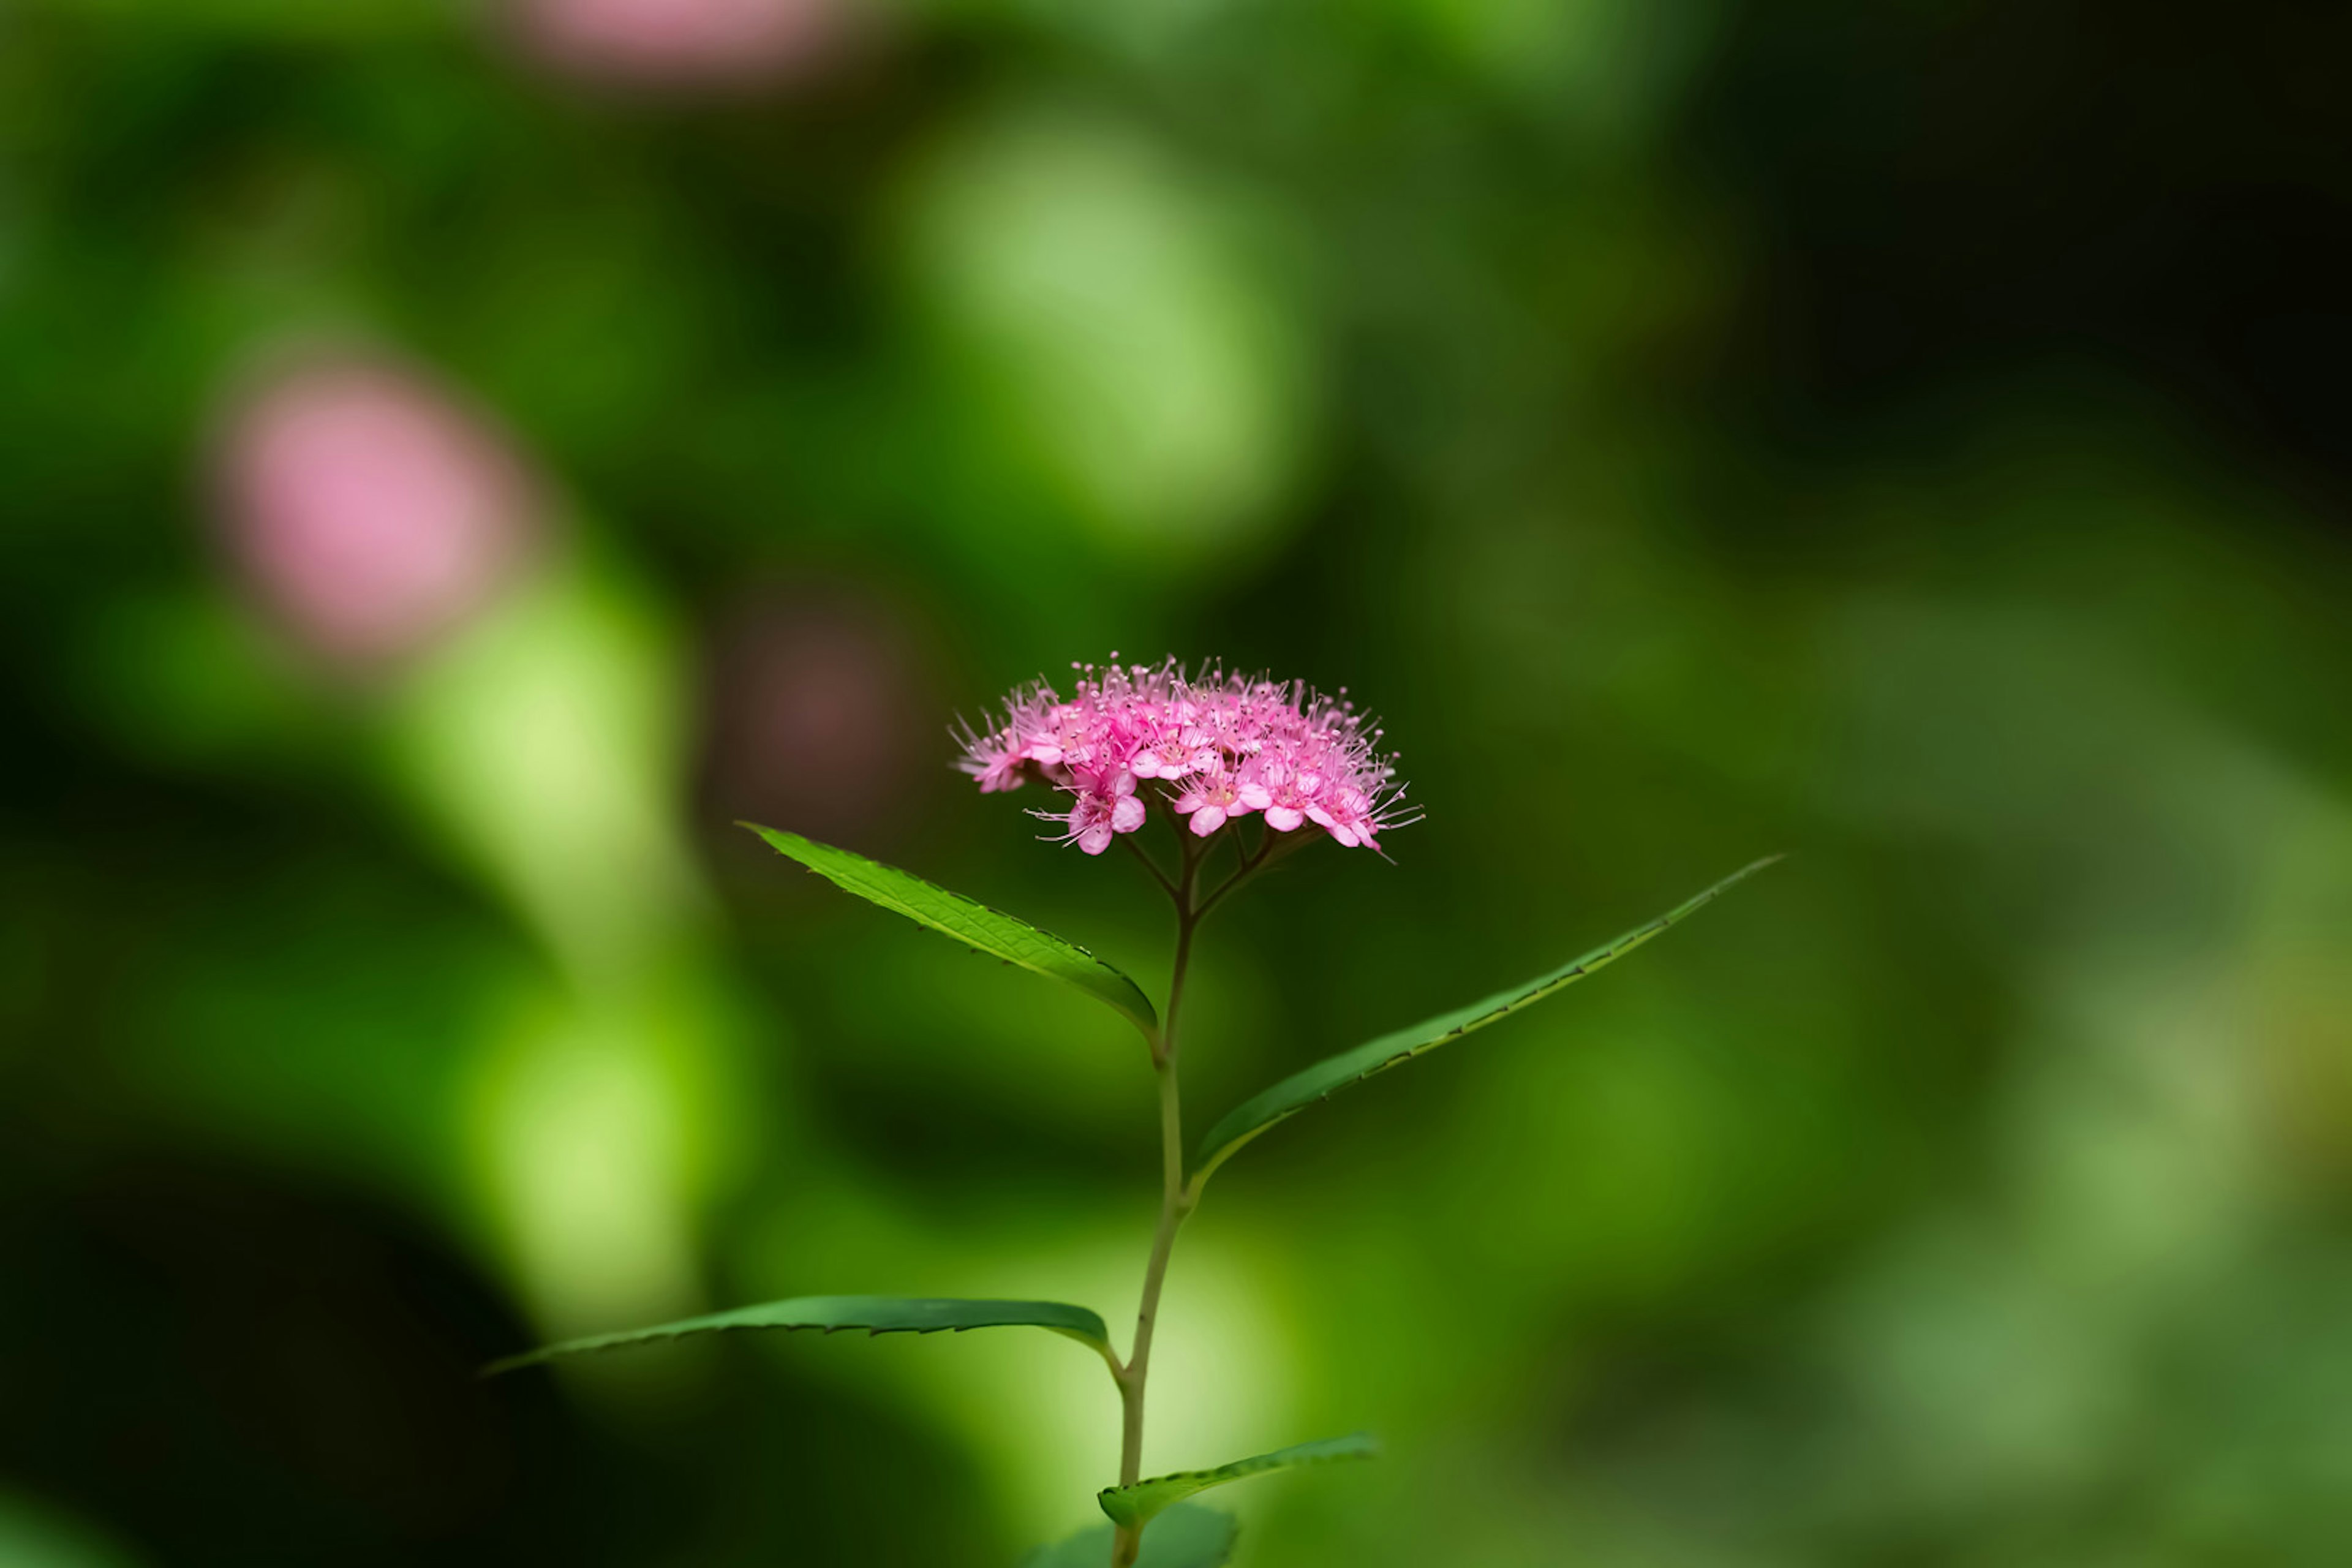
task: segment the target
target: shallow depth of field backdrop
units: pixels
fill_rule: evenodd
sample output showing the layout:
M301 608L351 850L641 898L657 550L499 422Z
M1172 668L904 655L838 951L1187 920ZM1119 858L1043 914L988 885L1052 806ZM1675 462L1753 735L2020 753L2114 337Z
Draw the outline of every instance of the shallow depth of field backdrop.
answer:
M1382 713L1428 818L1372 858L1322 847L1211 925L1188 1014L1193 1126L1304 1062L1542 969L1766 851L1796 857L1604 978L1270 1135L1229 1170L1183 1237L1167 1307L1147 1472L1370 1426L1388 1458L1236 1489L1246 1565L2317 1565L2352 1539L2352 26L2326 6L1576 0L14 0L0 24L0 1563L21 1564L999 1564L1087 1521L1116 1452L1116 1401L1092 1358L1047 1335L733 1340L477 1384L475 1365L546 1336L819 1290L1044 1296L1092 1303L1126 1333L1156 1196L1149 1067L1114 1018L842 897L726 825L756 816L908 866L1165 978L1167 915L1134 865L1055 849L949 770L950 718L1074 658L1207 656L1349 689Z

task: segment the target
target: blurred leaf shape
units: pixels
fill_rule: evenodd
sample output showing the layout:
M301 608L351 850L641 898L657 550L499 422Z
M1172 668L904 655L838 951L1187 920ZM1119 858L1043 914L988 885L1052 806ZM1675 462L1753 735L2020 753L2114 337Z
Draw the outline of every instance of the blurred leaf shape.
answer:
M1128 1018L1156 1048L1159 1034L1155 1009L1134 982L1086 950L1014 918L887 865L785 831L743 823L780 852L856 895L968 945L975 951L1066 983L1095 997Z
M892 1332L929 1333L1002 1326L1034 1326L1085 1342L1116 1365L1103 1320L1090 1309L1049 1301L845 1296L796 1298L639 1329L571 1340L499 1361L485 1368L484 1375L495 1375L574 1354L616 1349L709 1332L761 1330L865 1330L870 1336Z
M1238 1521L1223 1511L1186 1503L1170 1510L1144 1537L1136 1568L1220 1568L1229 1561L1239 1531ZM1073 1535L1056 1544L1035 1549L1023 1559L1019 1568L1100 1568L1110 1560L1113 1527L1100 1524Z
M79 1521L36 1500L9 1491L0 1489L0 1563L9 1568L130 1568L135 1558Z
M1141 1481L1132 1486L1103 1489L1097 1500L1105 1513L1118 1526L1143 1526L1174 1505L1201 1491L1260 1474L1309 1464L1377 1457L1381 1449L1377 1439L1363 1432L1300 1444L1202 1470L1179 1472Z
M1200 1145L1193 1182L1198 1184L1239 1149L1268 1129L1336 1092L1494 1022L1588 975L1647 942L1709 903L1735 885L1781 858L1777 855L1751 863L1660 916L1535 979L1322 1060L1274 1085L1229 1112L1212 1128Z
M1074 518L1108 543L1173 563L1214 560L1276 523L1301 465L1315 403L1316 362L1290 263L1289 219L1272 203L1258 203L1134 128L1067 110L1033 110L1008 115L951 141L912 192L906 239L912 279L953 369L960 416L1026 463Z

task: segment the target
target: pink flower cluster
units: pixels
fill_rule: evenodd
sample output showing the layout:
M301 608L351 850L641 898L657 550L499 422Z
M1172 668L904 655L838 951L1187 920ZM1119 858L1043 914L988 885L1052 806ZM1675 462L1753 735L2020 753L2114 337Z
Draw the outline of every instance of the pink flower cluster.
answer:
M1082 667L1069 700L1041 680L1007 699L1003 721L987 733L965 732L962 767L985 793L1008 790L1037 776L1072 799L1066 812L1037 813L1066 828L1057 840L1099 856L1118 835L1141 827L1150 815L1140 783L1158 780L1165 804L1198 836L1208 837L1233 819L1261 811L1269 828L1286 834L1310 823L1342 846L1377 847L1380 832L1408 824L1391 758L1373 750L1379 735L1348 702L1322 697L1299 683L1245 679L1212 668L1194 678L1171 660L1159 666Z

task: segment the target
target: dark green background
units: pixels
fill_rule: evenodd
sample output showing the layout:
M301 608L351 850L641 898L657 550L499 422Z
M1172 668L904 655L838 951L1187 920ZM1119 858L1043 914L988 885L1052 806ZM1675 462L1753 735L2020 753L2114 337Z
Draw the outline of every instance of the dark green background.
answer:
M948 769L950 719L1070 659L1171 652L1345 686L1382 714L1427 817L1376 858L1319 847L1212 925L1190 1010L1193 1126L1307 1060L1546 968L1765 851L1795 858L1590 985L1275 1131L1222 1174L1177 1254L1147 1467L1181 1468L1365 1426L1388 1458L1235 1488L1246 1564L1646 1568L2334 1563L2352 1533L2352 535L2349 30L2331 6L1692 0L909 0L848 47L752 93L617 91L532 67L480 16L421 0L16 0L0 21L0 1561L16 1563L997 1563L1087 1521L1116 1450L1116 1401L1086 1352L1045 1335L735 1342L478 1384L470 1369L547 1333L796 1293L1066 1296L1127 1326L1155 1198L1150 1072L1116 1019L842 898L724 826L747 815L857 846L1084 942L1159 987L1168 922L1136 867L1037 845L1022 797L979 799ZM562 503L552 563L443 647L363 677L325 667L254 613L215 540L207 446L254 366L312 340L373 345L484 409Z

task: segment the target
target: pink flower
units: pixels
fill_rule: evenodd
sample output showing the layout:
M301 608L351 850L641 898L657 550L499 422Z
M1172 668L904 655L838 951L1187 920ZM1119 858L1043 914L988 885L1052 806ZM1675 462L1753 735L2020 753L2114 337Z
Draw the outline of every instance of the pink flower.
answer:
M1075 801L1064 819L1068 830L1063 841L1076 843L1087 855L1098 856L1108 847L1115 834L1134 832L1145 823L1148 814L1144 802L1136 797L1136 778L1123 767L1108 773L1076 773L1071 787Z
M1213 667L1195 677L1171 660L1157 666L1082 667L1068 700L1043 682L1013 692L992 730L962 732L962 767L986 794L1012 788L1034 775L1072 795L1068 812L1045 814L1067 828L1060 838L1098 855L1117 834L1136 831L1150 815L1137 781L1156 780L1170 787L1160 798L1199 837L1209 837L1237 817L1262 811L1271 830L1289 834L1311 823L1344 847L1378 847L1379 833L1411 822L1393 778L1392 760L1374 751L1379 735L1348 702L1320 697L1298 683L1235 677Z
M1171 734L1138 748L1131 764L1132 770L1139 778L1179 779L1213 763L1215 755L1212 749L1190 742L1181 734Z
M957 766L975 778L982 794L1015 789L1039 770L1032 767L1033 752L1046 731L1052 710L1059 705L1049 690L1040 686L1017 692L1007 701L1006 721L994 731L983 734L964 724L956 731L965 752ZM1056 749L1053 761L1060 760Z
M1343 847L1364 846L1378 848L1374 832L1378 826L1371 801L1358 789L1345 785L1328 790L1306 809L1307 819L1327 829L1334 840Z
M982 793L995 793L1017 788L1024 782L1024 759L1019 751L1009 747L999 746L982 750L978 757L978 766L972 770Z
M1233 818L1247 814L1254 807L1243 798L1243 789L1230 770L1220 764L1194 775L1188 788L1174 800L1173 806L1178 814L1189 817L1191 830L1197 836L1207 837Z
M1321 774L1310 769L1301 769L1280 758L1260 758L1256 786L1267 797L1258 805L1271 828L1286 833L1297 829L1307 818L1307 811L1322 782Z

